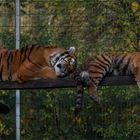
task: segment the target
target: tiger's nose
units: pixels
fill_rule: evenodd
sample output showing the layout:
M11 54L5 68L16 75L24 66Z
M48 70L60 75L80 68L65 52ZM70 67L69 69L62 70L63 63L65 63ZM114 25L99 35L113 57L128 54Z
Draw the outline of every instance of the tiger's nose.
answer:
M60 68L62 67L61 64L57 64L57 67Z

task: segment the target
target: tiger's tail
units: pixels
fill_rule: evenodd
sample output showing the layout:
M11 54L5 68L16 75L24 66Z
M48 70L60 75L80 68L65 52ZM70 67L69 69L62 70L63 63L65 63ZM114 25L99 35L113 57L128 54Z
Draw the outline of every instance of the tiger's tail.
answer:
M84 90L84 85L87 84L88 84L89 78L89 74L85 71L80 71L82 72L77 71L75 74L74 78L76 82L77 91L77 95L75 100L75 104L74 115L75 116L74 119L75 123L77 123L79 119L80 116L79 115L82 109L83 103L83 98L84 94L83 96Z

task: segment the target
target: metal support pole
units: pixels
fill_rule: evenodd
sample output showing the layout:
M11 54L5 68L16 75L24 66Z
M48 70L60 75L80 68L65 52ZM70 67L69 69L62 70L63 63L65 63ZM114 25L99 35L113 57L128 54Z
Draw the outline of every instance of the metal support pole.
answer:
M16 140L20 140L20 90L16 90ZM20 0L16 0L16 49L19 49L20 45Z

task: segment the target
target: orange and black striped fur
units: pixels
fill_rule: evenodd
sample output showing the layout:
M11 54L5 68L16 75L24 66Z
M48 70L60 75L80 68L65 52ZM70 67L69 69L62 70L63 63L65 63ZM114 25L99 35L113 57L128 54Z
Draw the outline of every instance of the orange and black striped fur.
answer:
M43 78L50 78L63 77L67 75L72 72L75 68L76 61L75 54L75 48L71 47L67 50L63 48L59 47L48 46L31 45L27 45L27 46L20 49L14 50L9 50L4 48L0 48L0 80L4 81L8 80L13 81L23 82L25 81L38 79Z
M98 102L100 101L100 99L97 95L97 88L100 83L104 77L108 74L117 75L134 75L136 82L140 89L140 52L134 52L136 53L117 54L103 54L99 56L94 56L87 59L76 71L74 75L75 80L77 84L77 90L78 92L76 100L75 112L75 116L77 116L79 113L81 109L83 96L83 84L85 84L88 86L88 90L90 98Z

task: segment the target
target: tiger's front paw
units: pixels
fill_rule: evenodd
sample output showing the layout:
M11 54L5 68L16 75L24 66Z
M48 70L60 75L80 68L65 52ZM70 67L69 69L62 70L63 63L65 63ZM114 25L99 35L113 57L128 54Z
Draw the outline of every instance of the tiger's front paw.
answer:
M99 96L95 95L89 95L90 99L94 100L95 102L100 103L101 102L101 98Z

